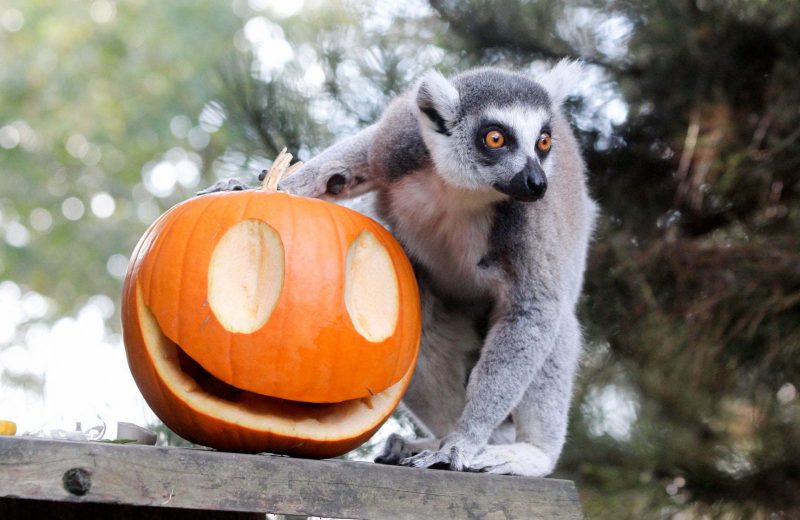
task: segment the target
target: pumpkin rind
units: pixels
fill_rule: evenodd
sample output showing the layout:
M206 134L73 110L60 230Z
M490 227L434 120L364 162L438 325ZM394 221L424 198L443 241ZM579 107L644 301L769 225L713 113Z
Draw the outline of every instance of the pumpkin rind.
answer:
M329 203L282 194L253 191L206 195L181 203L164 216L163 229L144 245L135 270L141 281L145 303L153 313L165 334L214 376L230 385L264 395L305 402L339 402L379 393L401 379L415 358L420 336L418 294L412 268L396 241L381 225L349 209ZM245 335L227 330L208 305L208 267L218 239L235 224L248 219L262 220L279 233L286 256L284 287L265 325ZM366 229L388 250L398 279L399 311L395 333L382 342L371 342L356 330L346 310L344 292L345 257L348 246ZM279 367L283 369L265 371L263 367Z
M419 347L420 331L419 298L413 272L400 246L382 226L362 215L334 204L277 193L233 192L193 198L170 209L152 224L135 247L125 281L122 304L123 330L128 360L134 379L154 412L174 431L189 440L215 448L246 452L266 451L312 457L333 457L355 448L371 436L397 406L411 378ZM397 315L377 324L378 336L358 331L347 308L345 287L348 252L358 236L370 235L371 246L388 254L392 266L383 268L383 276L396 276ZM270 247L268 254L280 250L282 266L274 254L266 262L275 272L260 267L261 257L239 259L236 242L226 245L216 269L224 269L227 261L245 271L251 263L257 265L256 282L229 292L222 290L213 309L209 302L209 271L221 237L244 222L252 225L255 247ZM255 305L253 313L232 318L224 316L240 298ZM248 296L268 283L277 298L262 300ZM185 370L187 362L203 371L201 380L194 380ZM232 391L217 393L203 386L204 379ZM231 332L222 322L237 321L245 332ZM264 324L247 333L248 326L264 316ZM238 277L225 275L220 283L236 283ZM361 293L361 308L373 300ZM280 246L271 236L264 226L274 231ZM361 312L360 319L371 319L368 313ZM222 321L216 315L222 307Z

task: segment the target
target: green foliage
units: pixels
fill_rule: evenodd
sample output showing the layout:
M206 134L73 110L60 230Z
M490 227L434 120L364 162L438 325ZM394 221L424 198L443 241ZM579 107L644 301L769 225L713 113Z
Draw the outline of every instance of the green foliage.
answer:
M219 82L213 68L231 48L233 34L241 23L225 5L215 2L128 2L115 4L116 16L104 23L93 22L90 2L55 3L29 1L20 6L25 22L17 32L0 31L0 126L14 125L22 136L18 145L0 151L0 207L4 224L15 220L30 228L30 239L26 247L3 246L0 250L0 278L10 278L51 297L57 306L50 316L70 314L91 295L101 293L115 298L121 289L120 280L108 274L105 263L114 254L128 255L152 214L193 193L185 188L164 199L152 196L142 185L142 166L158 159L173 146L195 152L185 138L176 137L169 128L173 117L184 115L195 125L204 104L213 99ZM225 131L213 135L210 144L198 151L205 169L229 142ZM104 192L114 198L116 209L109 218L97 218L90 209L92 196ZM75 196L85 209L78 220L69 220L62 215L62 203ZM50 216L53 225L31 230L33 211ZM141 206L155 205L139 219L137 212Z
M477 62L511 53L513 63L561 54L565 43L608 79L628 107L627 120L605 136L601 125L581 125L581 105L575 113L587 152L593 190L605 210L590 261L583 311L598 352L588 358L572 423L572 435L559 471L578 480L591 516L614 518L666 517L677 513L764 517L769 510L795 514L800 506L799 407L795 388L800 374L800 253L798 208L800 145L797 76L800 60L799 11L797 2L583 3L581 8L593 10L594 30L549 25L546 31L515 32L514 43L495 42L493 34L510 32L531 6L503 6L510 11L475 27L474 20L501 9L501 2L480 2L480 15L473 4L433 2L463 40L473 40ZM625 435L596 435L584 409L607 385L625 389L636 409L636 419ZM610 52L604 52L603 20L619 20L630 29ZM562 14L576 9L577 2L541 2L537 6Z

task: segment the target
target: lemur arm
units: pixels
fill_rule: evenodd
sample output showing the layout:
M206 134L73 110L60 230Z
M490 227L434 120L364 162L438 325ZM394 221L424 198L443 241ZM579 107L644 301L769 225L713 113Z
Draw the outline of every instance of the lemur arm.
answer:
M284 178L279 184L279 190L298 195L326 199L343 199L357 196L374 189L375 185L370 171L369 154L372 147L378 124L373 124L351 137L339 142L325 150L307 162L296 172Z
M357 196L375 189L369 161L370 151L373 147L378 123L368 127L349 138L335 144L303 164L301 168L283 179L279 184L279 189L296 195L331 200L344 199ZM223 191L234 191L256 189L235 178L219 180L213 185L196 193L200 195Z
M542 374L541 370L556 342L561 313L568 312L560 295L565 293L557 266L539 266L553 273L552 277L522 280L508 283L505 301L488 333L478 361L470 374L464 410L452 431L444 437L439 451L423 452L400 463L421 467L427 467L438 464L448 464L451 469L460 471L467 468L472 458L486 446L492 432L512 412L535 377L559 377L559 374ZM539 259L534 265L548 260Z
M478 453L487 443L492 432L514 409L551 352L556 340L558 317L557 301L551 301L545 306L520 305L507 311L491 328L478 362L472 371L467 389L465 408L453 431L444 439L442 449L446 450L455 447L462 450L467 459ZM464 462L452 461L456 469L463 469Z

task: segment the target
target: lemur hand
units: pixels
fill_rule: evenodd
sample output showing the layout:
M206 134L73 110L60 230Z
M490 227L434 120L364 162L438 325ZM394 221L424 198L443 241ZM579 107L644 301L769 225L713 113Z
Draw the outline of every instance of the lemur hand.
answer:
M369 155L377 125L373 125L364 129L355 135L336 144L306 162L295 172L283 178L278 184L279 190L301 196L326 199L341 199L354 197L375 189L369 162Z
M219 180L213 185L197 192L196 195L203 195L211 193L229 191L239 191L252 189L256 189L246 185L237 179L233 178Z
M300 196L316 198L339 195L352 181L353 174L348 164L333 160L319 160L315 158L306 163L291 175L286 177L279 182L279 190Z
M451 434L443 439L441 447L436 451L425 450L414 456L400 460L400 465L417 467L421 468L438 467L443 467L455 471L467 471L473 459L482 448L476 443L471 442L466 439L455 436Z

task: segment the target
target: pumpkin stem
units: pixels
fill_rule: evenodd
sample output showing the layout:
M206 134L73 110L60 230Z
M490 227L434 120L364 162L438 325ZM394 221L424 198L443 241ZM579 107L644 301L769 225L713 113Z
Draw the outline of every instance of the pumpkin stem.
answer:
M293 157L292 154L288 153L286 148L284 147L274 160L272 165L268 171L265 169L259 177L262 182L262 189L266 191L277 191L278 182L286 175L290 175L300 167L303 163L299 161L290 166Z

